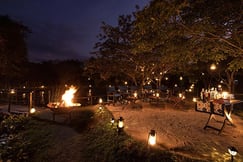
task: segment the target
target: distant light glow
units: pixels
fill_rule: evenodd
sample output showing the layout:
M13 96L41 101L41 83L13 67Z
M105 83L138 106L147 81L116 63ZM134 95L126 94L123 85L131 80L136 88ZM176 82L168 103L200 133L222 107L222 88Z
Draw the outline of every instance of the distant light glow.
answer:
M211 63L210 70L216 70L216 66L214 63L212 65Z
M30 111L31 114L33 114L37 111L36 110L35 108L31 108Z

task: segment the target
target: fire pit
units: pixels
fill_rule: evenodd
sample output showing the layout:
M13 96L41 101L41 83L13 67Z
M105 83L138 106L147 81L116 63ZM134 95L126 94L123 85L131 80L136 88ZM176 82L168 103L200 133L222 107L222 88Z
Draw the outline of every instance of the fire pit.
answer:
M75 87L71 86L68 90L66 90L64 94L62 96L62 101L60 102L51 102L47 104L47 106L53 113L53 119L55 122L55 115L61 114L68 115L69 119L70 122L71 118L71 112L72 112L74 108L80 107L82 105L79 103L73 103L72 101L74 96L74 92L75 94L77 90Z

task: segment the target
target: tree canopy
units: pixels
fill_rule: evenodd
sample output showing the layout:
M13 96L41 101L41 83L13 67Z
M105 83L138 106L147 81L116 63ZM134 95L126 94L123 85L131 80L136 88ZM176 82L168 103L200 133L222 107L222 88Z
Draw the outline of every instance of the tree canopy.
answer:
M103 32L100 36L100 42L96 44L96 54L100 69L105 65L105 70L106 77L116 74L122 73L131 78L136 83L143 84L147 81L156 79L159 76L160 77L169 72L186 72L197 69L201 69L200 65L204 64L206 69L206 64L213 63L220 64L226 64L222 67L225 74L220 76L226 77L228 88L231 89L235 73L243 68L243 38L243 29L242 4L241 0L214 0L216 1L206 0L195 1L187 0L153 0L150 4L141 10L137 10L131 17L120 16L118 19L118 26L112 26L105 24L101 28ZM157 73L156 77L151 75Z
M7 16L0 16L0 62L1 60L0 69L0 75L2 78L2 80L19 77L24 73L23 68L26 64L28 60L27 57L27 52L26 37L30 30L25 26L21 23L11 19Z

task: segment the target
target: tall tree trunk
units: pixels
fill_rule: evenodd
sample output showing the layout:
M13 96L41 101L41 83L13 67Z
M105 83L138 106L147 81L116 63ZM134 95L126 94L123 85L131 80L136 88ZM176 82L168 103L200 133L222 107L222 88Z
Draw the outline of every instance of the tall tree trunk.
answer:
M234 93L234 77L236 72L234 71L226 71L227 82L225 83L228 89L229 93Z

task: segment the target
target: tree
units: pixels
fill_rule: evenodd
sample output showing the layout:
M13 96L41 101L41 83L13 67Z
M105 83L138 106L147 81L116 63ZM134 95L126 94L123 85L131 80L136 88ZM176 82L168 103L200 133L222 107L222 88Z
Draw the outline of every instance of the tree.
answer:
M230 1L228 0L219 0L213 1L205 0L192 3L188 3L188 7L185 7L182 12L185 14L181 15L182 22L181 20L180 25L184 28L186 32L192 36L192 41L191 46L194 50L200 54L200 59L205 61L210 60L218 63L222 62L227 66L224 66L224 73L226 74L220 75L226 78L224 83L227 85L229 91L233 93L234 81L234 77L238 70L243 69L243 48L242 43L243 31L242 2L239 0Z
M125 75L135 82L136 82L136 77L134 73L134 69L136 69L136 65L135 65L133 60L134 56L131 52L131 46L130 39L131 41L132 21L132 15L127 15L125 16L123 15L118 17L118 25L114 27L103 22L101 27L102 33L98 35L99 41L95 46L96 51L92 54L96 54L96 58L91 60L88 65L89 69L93 69L93 72L89 73L99 73L102 79L106 80L112 77L118 77L121 75Z
M242 69L243 64L242 43L242 20L242 4L240 0L228 1L230 0L220 0L212 1L208 0L196 1L189 1L173 0L169 1L163 0L155 0L150 3L150 5L136 14L134 43L136 48L133 49L138 53L148 52L161 55L161 59L169 60L170 64L172 64L174 69L188 70L199 62L216 62L218 63L224 60L228 61L224 72L227 74L229 91L231 91L233 77L238 70Z
M153 57L157 57L157 60L159 60L159 64L157 63L156 65L164 67L164 71L170 72L171 70L180 69L186 65L185 63L190 62L192 58L188 56L188 52L187 48L189 38L185 36L183 32L180 32L180 27L177 23L177 15L175 11L175 7L175 2L171 1L152 1L149 7L145 7L142 11L136 13L136 18L134 23L135 25L133 33L134 35L133 40L134 50L133 48L134 53L149 53Z
M15 78L19 78L23 74L24 70L24 66L25 67L28 60L27 57L26 34L30 32L28 28L20 23L11 19L7 16L0 16L0 62L1 60L0 69L0 75L2 79L7 81L7 85L8 83Z

